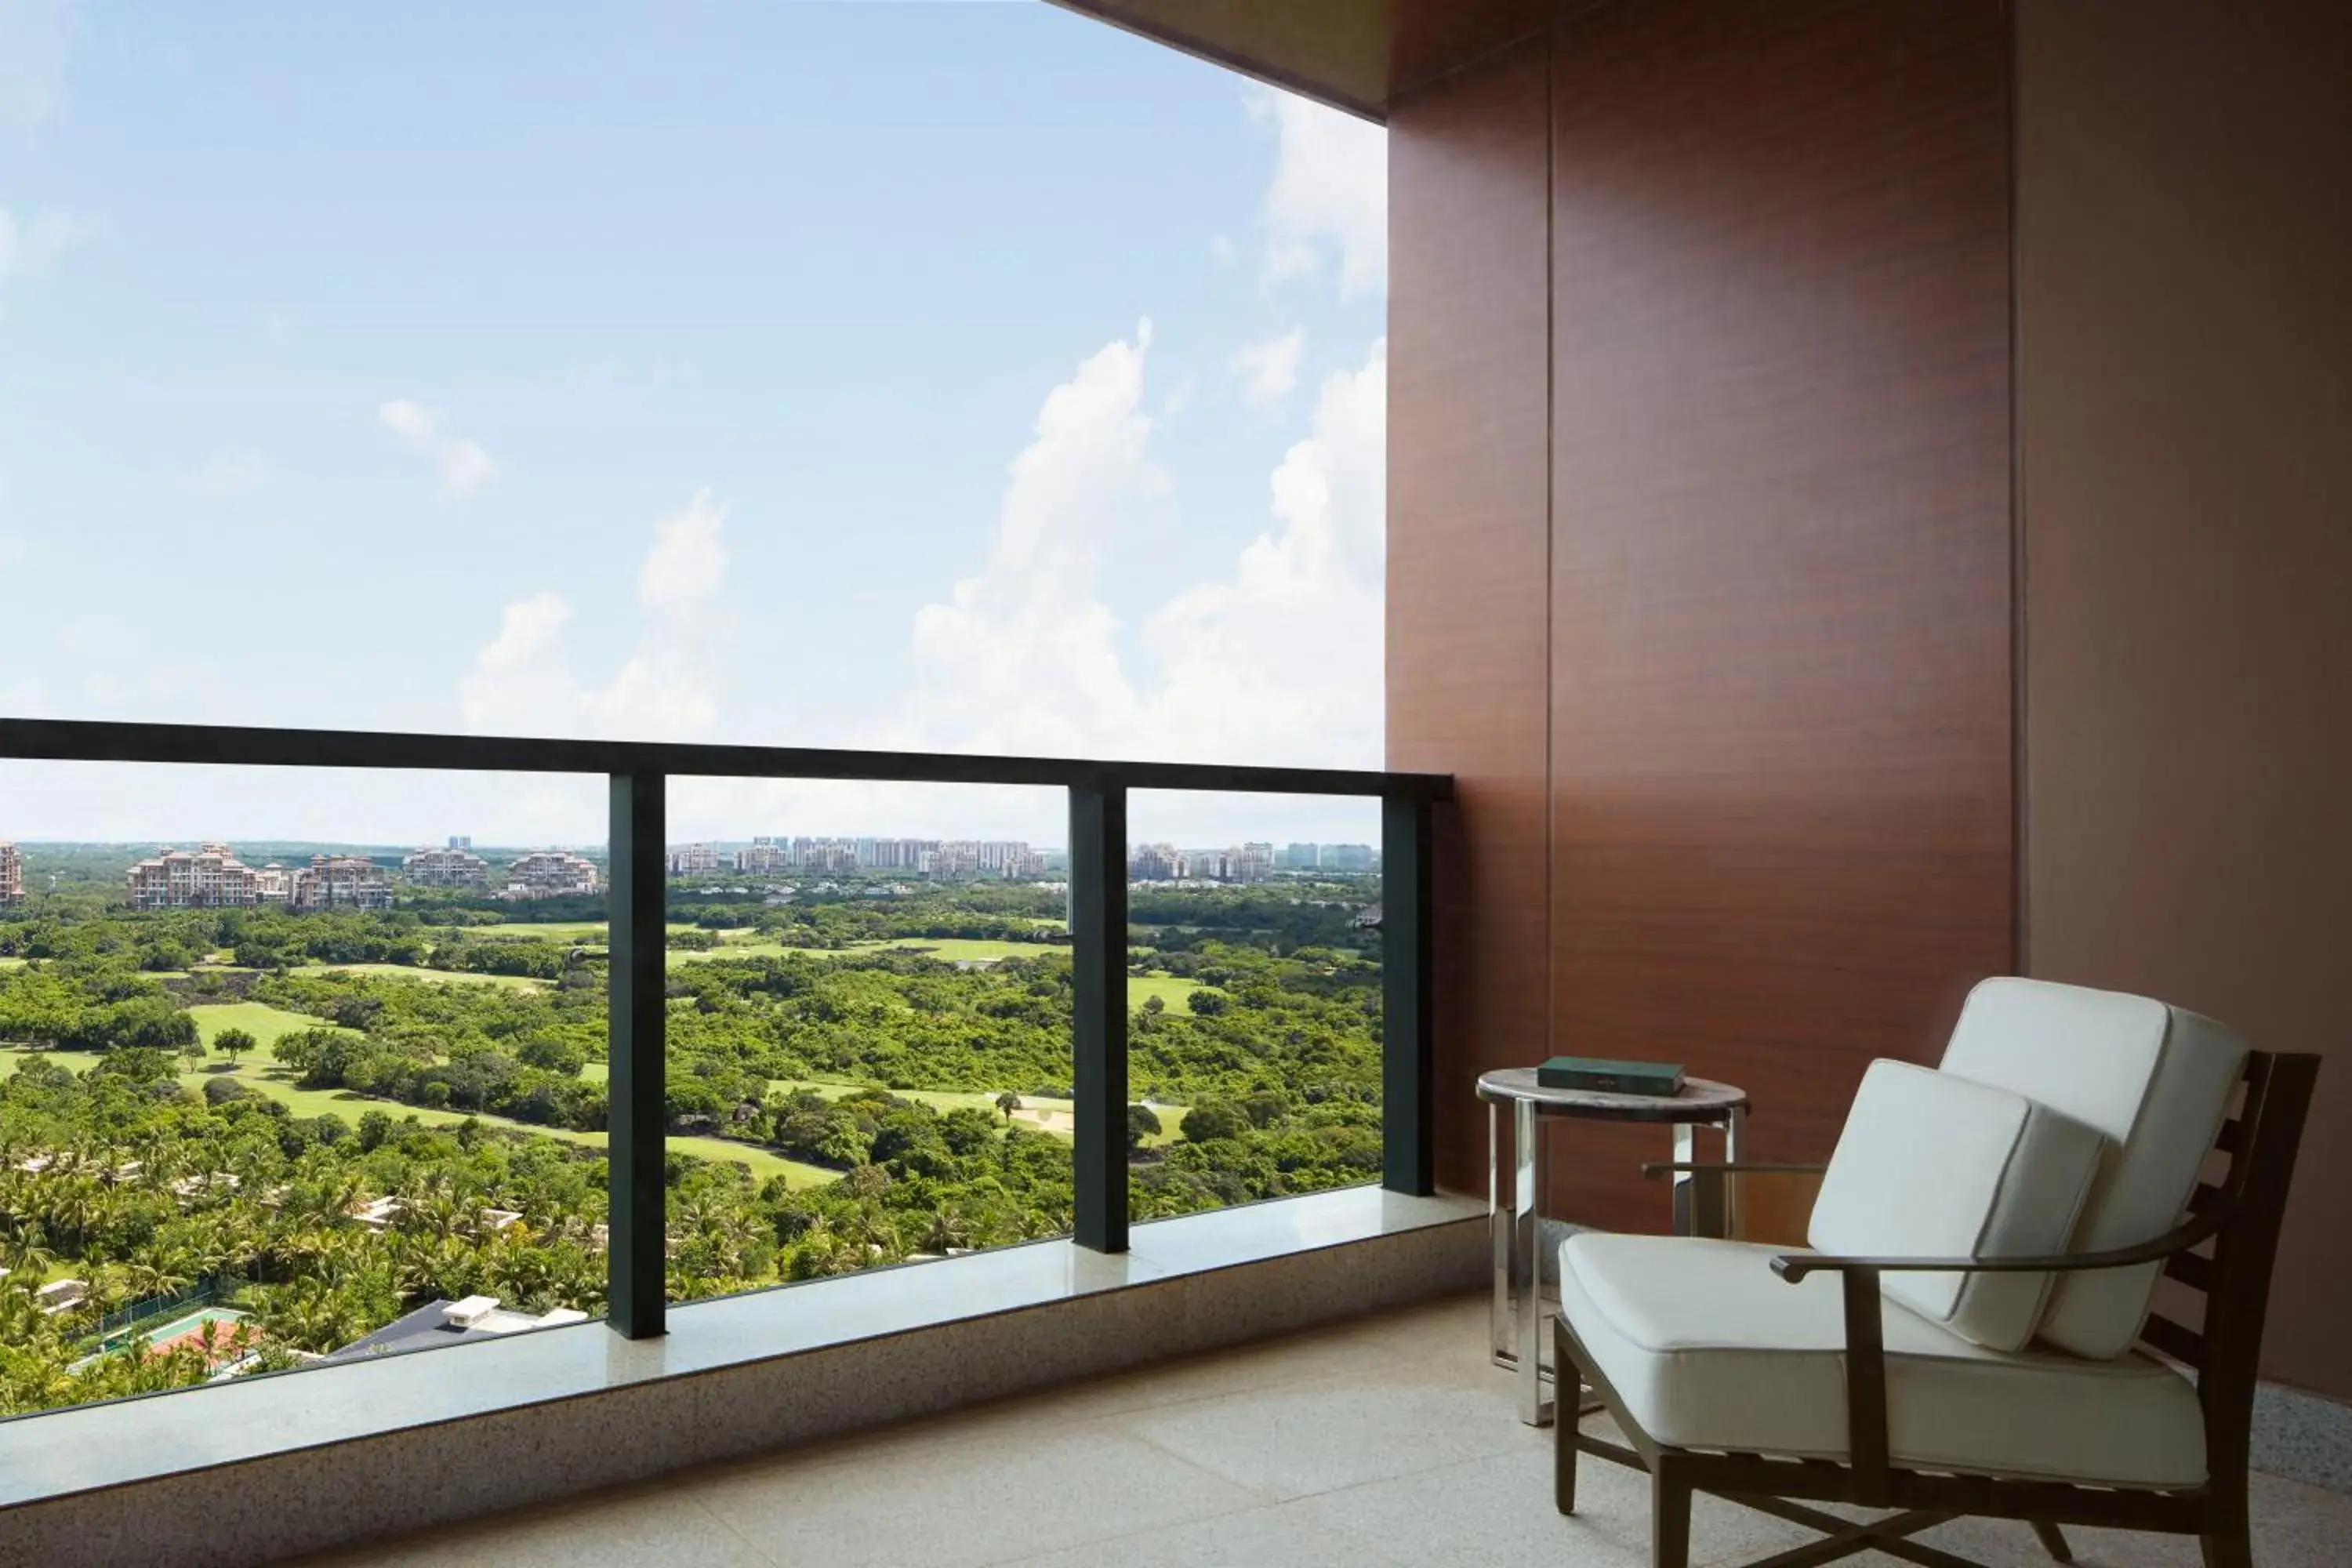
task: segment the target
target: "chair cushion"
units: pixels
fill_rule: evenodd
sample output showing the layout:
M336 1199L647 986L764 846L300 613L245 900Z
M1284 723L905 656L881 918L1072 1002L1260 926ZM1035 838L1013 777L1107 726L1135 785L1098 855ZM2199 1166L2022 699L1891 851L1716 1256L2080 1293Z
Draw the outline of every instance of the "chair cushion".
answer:
M1814 1248L1833 1253L1901 1257L1990 1257L2063 1252L2099 1164L2104 1140L2095 1131L2020 1094L1907 1063L1879 1059L1867 1069L1822 1182L1807 1233ZM1880 1277L1885 1294L1962 1337L1994 1349L2021 1350L2034 1335L2051 1283L2048 1274L1889 1273Z
M2179 1221L2243 1069L2247 1045L2214 1020L2147 998L2025 979L1995 977L1972 990L1940 1064L1943 1072L2023 1094L2100 1131L2111 1143L2067 1248L2086 1251L2126 1247L2155 1238ZM2096 1359L2116 1355L2135 1340L2147 1314L2161 1266L2079 1273L2062 1277L2053 1290L2039 1333L2050 1344Z
M1793 1286L1769 1273L1769 1258L1790 1248L1693 1238L1582 1233L1563 1243L1560 1258L1561 1310L1597 1372L1621 1398L1626 1416L1654 1440L1672 1447L1833 1459L1848 1458L1842 1293L1835 1276L1818 1273ZM1951 1334L1895 1302L1882 1300L1891 1457L1911 1468L2175 1489L2202 1484L2206 1469L2202 1418L2193 1385L2172 1368L2139 1352L2100 1363L2047 1351L1998 1352Z

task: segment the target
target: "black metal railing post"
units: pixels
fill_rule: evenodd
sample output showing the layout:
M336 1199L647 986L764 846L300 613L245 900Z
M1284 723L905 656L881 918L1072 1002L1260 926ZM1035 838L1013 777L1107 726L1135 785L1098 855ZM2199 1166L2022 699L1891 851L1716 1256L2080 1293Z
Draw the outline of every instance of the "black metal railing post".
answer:
M659 1336L665 1326L666 937L665 877L666 776L656 772L611 775L608 1012L609 1049L608 1123L609 1185L608 1322L631 1340Z
M1434 1192L1433 1136L1431 1121L1433 950L1432 932L1432 805L1426 797L1390 795L1382 802L1381 941L1383 992L1383 1185L1391 1190L1421 1195Z
M1122 1252L1128 1248L1129 1203L1126 1145L1128 1011L1127 792L1122 783L1095 782L1070 787L1069 860L1074 1017L1074 1233L1077 1245L1102 1252Z

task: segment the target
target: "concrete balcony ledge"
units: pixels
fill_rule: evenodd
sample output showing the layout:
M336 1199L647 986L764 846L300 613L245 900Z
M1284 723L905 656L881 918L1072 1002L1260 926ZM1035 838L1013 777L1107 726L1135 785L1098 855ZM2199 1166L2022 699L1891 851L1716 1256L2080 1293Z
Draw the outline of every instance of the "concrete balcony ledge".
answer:
M568 1495L698 1464L889 1423L1473 1288L1489 1267L1484 1204L1357 1188L1135 1226L1129 1254L1104 1257L1054 1240L672 1308L665 1339L631 1342L592 1322L0 1422L0 1561L181 1565L246 1563Z

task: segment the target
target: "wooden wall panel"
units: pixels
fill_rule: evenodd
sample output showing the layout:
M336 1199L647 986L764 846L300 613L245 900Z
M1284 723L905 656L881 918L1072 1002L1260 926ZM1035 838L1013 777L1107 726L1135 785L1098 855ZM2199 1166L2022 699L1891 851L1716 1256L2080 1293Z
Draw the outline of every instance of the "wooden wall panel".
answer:
M1995 0L1654 0L1563 17L1553 47L1552 944L1554 1046L1568 1052L1670 1058L1752 1089L1755 1150L1764 1158L1825 1157L1869 1058L1935 1059L1969 984L2013 966L2008 19ZM1664 1201L1633 1171L1657 1138L1576 1133L1577 1154L1554 1160L1554 1212L1617 1228L1660 1228Z
M2227 1020L2261 1047L2326 1056L2282 1243L2265 1345L2265 1375L2352 1399L2352 1345L2343 1304L2352 1287L2352 1034L2343 978L2352 934L2352 10L2335 0L2282 0L2263 6L2028 5L2020 15L2019 375L2024 510L2028 966L2034 974L2156 994Z
M1486 1065L1538 1058L1546 1035L1547 500L1546 401L1547 57L1540 40L1401 102L1390 124L1391 207L1387 750L1392 768L1449 770L1460 777L1460 805L1440 821L1435 1077L1440 1182L1473 1191L1484 1183L1485 1122L1472 1096L1475 1077Z

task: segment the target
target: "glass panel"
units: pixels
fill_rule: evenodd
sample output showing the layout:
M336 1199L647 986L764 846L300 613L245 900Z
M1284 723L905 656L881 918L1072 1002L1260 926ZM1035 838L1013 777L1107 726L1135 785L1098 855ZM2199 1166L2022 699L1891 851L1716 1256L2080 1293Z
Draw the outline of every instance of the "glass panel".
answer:
M1381 1173L1379 803L1368 800L1138 792L1129 806L1130 1156L1131 1215L1136 1221L1378 1180Z
M12 830L29 835L0 857L0 1415L574 1321L604 1310L605 1195L603 955L581 936L601 910L602 847L576 841L602 825L601 779L10 763L0 770ZM487 835L476 848L433 829L526 817L557 823L567 849ZM527 899L533 861L567 860L575 879L562 895ZM37 840L45 815L60 824L112 822L111 842ZM278 838L214 837L205 828L278 823ZM338 820L377 835L360 843L307 825Z
M881 787L672 780L668 885L669 1297L683 1300L1068 1233L1071 1226L1071 1007L1066 865L1066 795L1060 790L902 785Z

